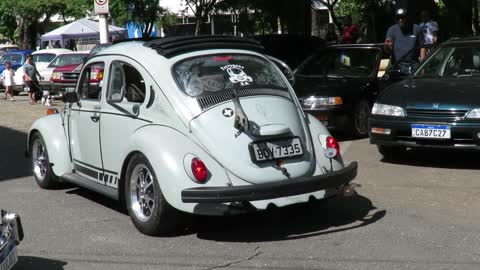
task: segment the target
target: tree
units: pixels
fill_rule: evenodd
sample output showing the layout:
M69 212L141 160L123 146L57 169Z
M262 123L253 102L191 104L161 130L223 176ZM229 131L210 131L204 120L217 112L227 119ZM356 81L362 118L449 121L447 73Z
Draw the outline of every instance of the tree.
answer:
M196 20L195 31L195 35L199 35L201 25L204 23L212 11L215 6L217 2L217 0L185 0L186 5L191 9L194 14Z
M143 29L143 37L149 37L153 30L153 27L157 24L161 17L167 10L159 5L160 0L112 0L111 3L111 9L110 11L117 24L125 25L129 21L133 21L144 26ZM128 8L130 6L134 8L130 10Z
M336 15L335 10L335 6L338 4L340 0L310 0L312 1L312 5L318 4L319 3L323 5L327 8L329 12L333 22L341 34L343 32L343 28Z
M1 1L0 4L0 34L2 34L8 38L10 40L14 40L14 36L15 30L17 27L17 23L13 11L11 7L7 5L7 1Z

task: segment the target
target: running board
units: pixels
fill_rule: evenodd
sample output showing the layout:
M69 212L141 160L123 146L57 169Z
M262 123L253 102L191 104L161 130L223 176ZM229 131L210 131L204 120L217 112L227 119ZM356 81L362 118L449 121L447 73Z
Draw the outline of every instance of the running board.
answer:
M69 173L61 176L60 178L65 181L79 186L99 193L115 200L118 200L118 190L114 188L99 184L92 181L87 178L74 173Z

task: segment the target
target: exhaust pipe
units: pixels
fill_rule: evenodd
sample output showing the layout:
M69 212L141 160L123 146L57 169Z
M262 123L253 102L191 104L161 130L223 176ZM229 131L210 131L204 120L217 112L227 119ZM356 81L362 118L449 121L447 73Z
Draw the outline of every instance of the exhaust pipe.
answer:
M355 194L356 192L356 188L359 187L360 187L360 185L355 183L349 183L345 185L342 190L342 193L344 197L349 197Z

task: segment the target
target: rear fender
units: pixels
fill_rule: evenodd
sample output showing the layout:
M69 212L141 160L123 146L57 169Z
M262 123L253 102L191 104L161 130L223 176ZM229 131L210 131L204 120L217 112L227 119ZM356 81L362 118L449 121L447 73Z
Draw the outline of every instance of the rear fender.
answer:
M30 147L32 137L35 132L39 132L42 136L45 142L47 149L50 162L54 165L52 168L55 175L61 176L72 171L72 165L69 153L67 138L64 128L62 124L62 119L60 114L55 114L43 117L35 121L31 127L28 134L27 145L27 152L30 157L31 151Z
M315 150L316 163L317 167L315 171L315 175L323 174L322 168L337 170L342 169L344 165L341 155L339 154L334 158L332 159L332 163L330 166L330 159L326 157L324 152L325 148L326 138L331 135L329 131L322 125L320 121L310 114L307 114L308 118L309 126L312 139Z
M175 129L163 126L153 125L149 125L137 130L131 138L130 144L131 146L129 153L139 152L146 156L154 170L161 188L162 192L168 203L179 210L192 213L196 203L183 203L181 199L181 190L189 188L207 186L223 186L232 185L224 168L187 135ZM191 178L191 160L194 156L201 159L207 167L209 174L206 183L202 184L194 182ZM121 176L126 181L128 181L125 176Z

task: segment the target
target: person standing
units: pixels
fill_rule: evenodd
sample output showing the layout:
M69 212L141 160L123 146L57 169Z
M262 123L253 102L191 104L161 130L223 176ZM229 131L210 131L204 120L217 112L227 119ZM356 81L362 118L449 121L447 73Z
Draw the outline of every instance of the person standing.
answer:
M431 19L431 15L429 11L424 9L421 13L421 20L422 22L418 25L421 27L424 37L424 44L426 49L425 52L427 53L437 44L439 27L437 23L435 21Z
M39 82L38 78L41 77L34 63L33 64L33 59L31 55L27 55L26 58L26 63L24 66L24 79L28 88L28 94L31 106L32 105L36 103L36 94L40 91Z
M410 23L407 19L407 10L401 8L396 11L397 24L390 27L387 32L386 39L384 43L386 51L392 55L391 59L392 65L398 67L400 71L406 74L411 74L418 66L420 61L423 61L423 57L425 56L424 49L424 39L422 30L418 25Z
M342 34L342 39L344 44L353 44L357 41L359 34L357 26L354 24L353 23L352 17L353 16L349 15L346 17L346 21L344 30Z
M5 101L8 97L8 95L9 93L11 97L10 101L15 101L13 94L13 90L12 88L14 84L14 79L15 73L12 69L11 67L11 63L7 61L6 63L5 61L5 68L1 75L2 79L3 77L4 86L6 87L4 100L5 98Z

